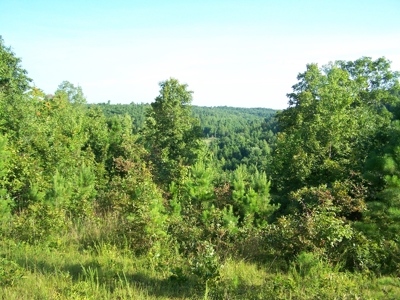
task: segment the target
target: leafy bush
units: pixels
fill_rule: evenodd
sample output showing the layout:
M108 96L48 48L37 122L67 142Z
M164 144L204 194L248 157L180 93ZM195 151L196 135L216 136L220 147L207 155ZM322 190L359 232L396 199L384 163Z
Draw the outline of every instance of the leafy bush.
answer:
M36 203L31 205L19 214L14 216L12 222L12 228L11 233L13 238L17 240L32 243L39 243L45 241L52 243L57 243L58 237L62 231L66 229L67 225L65 214L63 210L44 203Z
M291 215L281 217L273 224L266 226L266 241L271 255L288 259L293 257L303 251L315 252L324 255L333 261L339 261L345 251L346 241L351 240L355 233L353 228L342 218L337 215L339 208L333 204L333 198L329 191L323 186L316 188L304 188L291 195L302 207L302 211ZM310 201L311 197L315 201Z
M9 286L14 285L14 283L22 278L24 274L24 270L18 265L16 263L5 258L0 258L0 286Z

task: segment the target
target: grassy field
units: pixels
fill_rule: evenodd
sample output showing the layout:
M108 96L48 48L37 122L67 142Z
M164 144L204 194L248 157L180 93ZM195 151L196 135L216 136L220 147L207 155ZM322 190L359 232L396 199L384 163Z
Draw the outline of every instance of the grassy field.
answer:
M367 273L340 272L339 267L333 267L309 253L303 253L283 269L274 261L260 265L238 258L228 258L221 262L219 269L219 276L212 280L202 281L186 267L184 259L158 264L148 255L136 255L127 248L115 246L98 238L103 228L97 228L92 224L82 224L78 226L71 226L66 234L48 243L29 244L17 242L10 238L2 238L0 250L0 267L1 299L177 299L400 299L400 279L392 277L376 277Z

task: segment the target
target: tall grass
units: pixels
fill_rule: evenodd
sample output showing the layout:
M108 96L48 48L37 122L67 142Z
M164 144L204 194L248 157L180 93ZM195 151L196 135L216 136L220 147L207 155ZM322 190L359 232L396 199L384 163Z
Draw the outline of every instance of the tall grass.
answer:
M174 257L176 253L170 249L170 256L165 259L162 264L155 264L147 254L135 255L130 249L127 241L112 235L118 223L110 216L101 221L91 220L71 225L66 235L57 237L59 241L58 245L44 243L30 244L3 237L0 242L0 298L5 299L190 299L398 299L400 295L400 279L392 277L374 277L368 274L340 272L339 267L328 264L322 258L310 253L302 253L283 270L279 268L281 262L271 262L260 265L241 259L231 257L221 262L219 276L211 281L204 282L186 272L188 264L183 258ZM185 274L178 274L180 269Z

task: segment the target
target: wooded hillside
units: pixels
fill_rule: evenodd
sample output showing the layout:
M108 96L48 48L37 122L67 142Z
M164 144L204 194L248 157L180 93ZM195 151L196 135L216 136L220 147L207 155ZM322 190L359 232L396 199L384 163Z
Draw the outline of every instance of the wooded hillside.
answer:
M400 96L399 73L392 70L388 59L363 57L355 61L337 61L321 67L315 64L307 65L288 95L289 107L280 112L264 108L192 107L192 92L188 86L171 77L160 83L160 91L151 104L87 104L82 87L63 81L51 96L33 86L19 59L0 38L0 219L1 229L0 274L1 296L6 299L169 299L173 298L248 299L338 299L397 298L400 294L398 275L400 267L399 231L400 213Z

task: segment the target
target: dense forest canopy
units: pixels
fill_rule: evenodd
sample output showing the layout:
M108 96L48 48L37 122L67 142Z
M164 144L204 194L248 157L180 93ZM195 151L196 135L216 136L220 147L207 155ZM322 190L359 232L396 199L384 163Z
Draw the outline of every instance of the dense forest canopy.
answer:
M2 245L28 245L48 248L57 251L66 247L60 240L78 228L97 228L92 235L79 235L71 242L80 252L100 244L129 252L133 259L145 258L151 268L158 271L169 284L183 285L194 282L203 288L206 296L212 290L219 299L227 292L240 298L239 286L222 279L222 266L230 261L243 259L284 272L296 272L290 267L309 259L309 263L340 272L367 272L376 276L398 276L400 251L399 229L400 213L400 95L399 72L392 71L388 59L363 57L354 61L337 61L321 67L315 64L308 65L289 95L289 108L279 112L264 108L200 107L192 106L192 93L187 85L173 78L160 82L160 93L151 104L87 104L82 88L64 80L51 96L33 86L19 59L0 38L0 189L1 235ZM22 262L4 254L0 283L12 290L12 281L22 278L15 275L26 271ZM259 291L263 298L274 293L282 298L289 297L285 289L265 283L265 289ZM256 295L242 294L244 298Z

